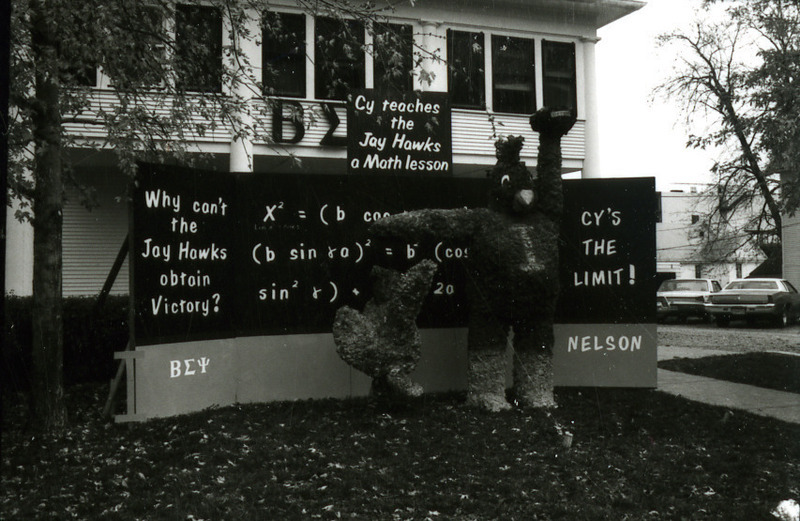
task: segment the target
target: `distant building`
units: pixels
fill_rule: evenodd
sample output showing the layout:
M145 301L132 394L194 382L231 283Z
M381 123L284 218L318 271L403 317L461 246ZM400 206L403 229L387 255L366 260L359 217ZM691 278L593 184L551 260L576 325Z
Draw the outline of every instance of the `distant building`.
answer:
M747 276L766 259L766 255L754 245L743 225L744 219L735 217L728 222L718 218L709 222L708 216L716 201L708 192L708 186L691 187L688 191L679 190L661 193L661 220L657 225L656 235L657 249L657 272L662 279L673 278L714 278L724 284L733 279Z
M784 214L783 221L782 244L783 277L790 281L795 287L800 286L800 211L792 217Z

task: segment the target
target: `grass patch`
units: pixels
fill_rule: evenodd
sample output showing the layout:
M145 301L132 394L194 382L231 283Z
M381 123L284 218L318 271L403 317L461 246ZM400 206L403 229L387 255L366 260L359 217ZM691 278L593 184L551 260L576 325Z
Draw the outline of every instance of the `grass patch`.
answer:
M33 437L22 429L22 405L7 404L3 434L0 519L222 520L231 519L414 519L471 520L724 519L771 520L770 512L781 500L800 497L800 426L708 406L650 390L558 390L559 408L553 413L517 410L494 414L463 407L461 396L427 396L407 408L389 408L364 399L242 405L138 424L108 424L97 417L107 390L103 386L85 385L67 389L74 426L56 439ZM575 433L573 447L564 448L554 426L555 422Z
M757 352L740 354L711 356L699 358L678 358L659 362L658 367L663 369L691 374L765 388L796 393L800 393L800 356L795 356L776 353Z

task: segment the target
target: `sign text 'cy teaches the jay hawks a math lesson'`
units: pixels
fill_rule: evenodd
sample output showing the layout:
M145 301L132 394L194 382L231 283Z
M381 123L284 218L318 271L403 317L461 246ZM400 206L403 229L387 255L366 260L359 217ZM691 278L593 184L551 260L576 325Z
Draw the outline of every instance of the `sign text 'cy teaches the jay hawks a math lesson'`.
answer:
M453 175L452 163L451 120L449 101L446 93L416 92L398 96L387 96L372 90L358 91L348 105L348 172L353 173L416 174Z

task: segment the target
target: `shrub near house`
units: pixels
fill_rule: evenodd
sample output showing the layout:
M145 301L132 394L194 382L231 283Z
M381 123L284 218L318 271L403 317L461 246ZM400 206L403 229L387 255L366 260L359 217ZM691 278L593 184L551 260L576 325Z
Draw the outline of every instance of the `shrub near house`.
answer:
M124 296L107 297L104 307L95 311L96 299L83 297L64 298L64 376L66 384L107 381L113 377L115 368L114 352L123 350L128 340L128 297ZM3 390L10 392L28 390L30 386L31 352L31 298L10 296L5 301L6 316L0 373L0 385Z

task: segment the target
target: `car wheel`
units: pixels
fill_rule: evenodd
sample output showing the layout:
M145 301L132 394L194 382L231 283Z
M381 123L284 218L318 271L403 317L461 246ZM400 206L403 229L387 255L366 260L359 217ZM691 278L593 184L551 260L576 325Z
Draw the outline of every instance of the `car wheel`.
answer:
M782 328L786 327L789 323L789 316L788 311L785 307L776 319L776 323L777 327Z
M724 328L728 326L730 322L730 317L720 316L715 319L716 323L717 326L720 327Z

